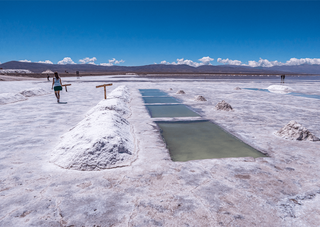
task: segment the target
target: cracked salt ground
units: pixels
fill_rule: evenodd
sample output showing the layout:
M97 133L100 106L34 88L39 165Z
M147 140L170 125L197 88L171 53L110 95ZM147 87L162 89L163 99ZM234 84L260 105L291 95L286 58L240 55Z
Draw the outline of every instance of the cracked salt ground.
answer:
M144 82L134 83L140 78L121 82L117 77L88 77L84 79L101 82L82 83L75 78L62 78L72 84L72 89L62 93L62 101L68 101L67 105L55 105L55 95L37 96L24 101L0 106L1 115L0 122L0 200L0 226L170 226L319 226L320 173L319 142L286 140L273 134L290 121L295 120L319 137L320 133L320 104L313 99L299 98L276 94L265 97L265 93L245 90L234 90L235 87L259 87L264 88L276 82L271 80L199 80L195 81L168 79L145 79ZM128 105L131 114L126 118L132 127L135 150L138 157L130 166L99 171L80 171L63 169L49 162L51 152L60 140L61 136L85 118L87 111L97 105L104 95L94 87L102 82L112 82L115 86L107 88L108 94L119 85L129 86L131 100ZM238 158L197 160L180 163L172 162L155 124L146 110L138 88L150 89L154 88L163 90L198 112L205 118L214 122L251 145L267 152L270 158ZM45 89L51 85L43 81L3 82L2 92L18 92L28 87L41 87ZM297 91L318 94L319 81L307 81L291 82L290 87ZM227 101L236 111L215 111L215 104L222 100ZM208 102L194 102L194 97L200 94L206 98ZM186 94L180 95L173 93L182 88ZM87 91L87 96L83 96L83 90Z

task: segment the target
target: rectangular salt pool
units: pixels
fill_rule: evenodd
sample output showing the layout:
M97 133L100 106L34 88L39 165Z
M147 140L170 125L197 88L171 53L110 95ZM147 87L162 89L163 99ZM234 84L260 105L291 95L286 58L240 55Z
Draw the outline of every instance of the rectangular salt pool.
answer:
M158 121L157 123L161 130L162 137L166 143L173 161L184 161L204 159L229 158L230 157L266 157L262 153L251 147L232 135L228 133L210 121L190 121L168 122Z
M164 92L158 89L139 89L140 92L142 96L150 96L155 97L168 96L167 93Z
M146 105L146 107L148 110L152 118L169 117L197 117L201 116L199 115L184 105L180 104L174 104L172 105Z
M145 103L179 103L179 101L172 97L142 97Z

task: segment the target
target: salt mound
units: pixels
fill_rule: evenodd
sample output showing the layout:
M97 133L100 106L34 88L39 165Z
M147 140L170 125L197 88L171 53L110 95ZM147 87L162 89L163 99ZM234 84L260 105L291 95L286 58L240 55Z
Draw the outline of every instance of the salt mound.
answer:
M123 113L126 111L119 111L123 107L129 111L126 100L125 98L119 96L113 100L102 100L93 110L88 112L87 117L80 122L72 129L63 135L58 145L53 152L51 162L63 168L86 171L94 171L128 165L132 162L135 157L134 152L134 140L131 131L130 123L125 119ZM129 90L124 85L114 90L118 96L121 92L125 97ZM114 105L120 105L116 108L108 108Z
M41 88L33 88L25 90L24 90L19 93L26 97L28 97L39 96L48 94L49 92Z
M276 93L283 94L289 93L294 91L295 90L290 87L281 85L272 85L267 88L270 92Z
M199 95L195 97L195 101L207 101L203 96Z
M320 139L315 136L308 130L300 124L293 120L281 129L275 133L276 135L284 138L293 140L297 140L301 141L302 140L307 141L305 140L312 141L319 141Z
M88 116L96 112L111 111L115 111L119 114L121 115L125 115L129 113L130 111L126 104L122 100L118 99L105 99L101 101L97 104L97 105L88 111L85 116Z
M235 90L241 90L241 88L240 87L236 87Z
M0 105L11 103L14 103L15 102L27 100L28 99L24 96L20 94L10 93L1 93L0 96Z
M119 86L114 90L110 93L108 94L107 99L102 100L94 107L87 112L86 117L95 112L113 110L117 112L121 115L125 115L129 113L130 111L126 103L130 102L130 98L129 89L125 86Z
M176 94L184 94L186 93L182 90L178 90L180 91L176 92Z
M230 104L229 104L223 100L223 101L220 102L215 106L217 110L232 111L233 109Z
M112 98L118 98L122 100L127 101L130 99L130 93L128 87L124 85L123 85L121 86L120 86L115 89L107 95L107 99Z

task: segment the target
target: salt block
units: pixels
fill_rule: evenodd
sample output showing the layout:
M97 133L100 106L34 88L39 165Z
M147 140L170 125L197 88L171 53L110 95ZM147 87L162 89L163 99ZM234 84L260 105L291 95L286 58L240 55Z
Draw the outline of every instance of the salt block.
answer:
M216 109L217 110L232 111L233 109L230 104L229 104L223 100L221 102L217 103L216 107L215 105Z
M320 141L320 139L314 135L307 129L300 124L293 120L292 120L285 126L276 132L275 135L279 136L283 138L288 139L302 141Z

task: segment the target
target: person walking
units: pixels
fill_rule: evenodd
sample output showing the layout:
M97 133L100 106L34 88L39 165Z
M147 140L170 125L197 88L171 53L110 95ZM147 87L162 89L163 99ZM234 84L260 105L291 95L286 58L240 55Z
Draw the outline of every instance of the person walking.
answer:
M62 89L62 84L61 79L56 71L54 74L52 86L52 89L54 89L55 95L57 99L58 104L60 101L60 92Z

